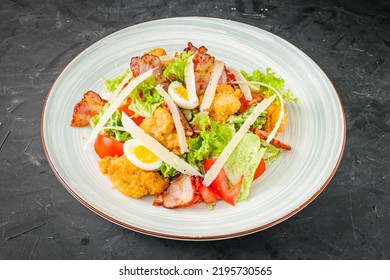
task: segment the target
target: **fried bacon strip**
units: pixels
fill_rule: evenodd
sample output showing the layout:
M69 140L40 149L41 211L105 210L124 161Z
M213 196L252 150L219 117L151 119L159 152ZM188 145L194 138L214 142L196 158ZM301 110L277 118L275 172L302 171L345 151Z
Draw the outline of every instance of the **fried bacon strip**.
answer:
M202 46L198 48L194 47L189 41L187 48L184 49L184 51L190 51L194 52L193 61L194 65L194 69L196 88L198 94L202 95L207 87L211 77L212 71L214 67L215 58L207 53L208 49L206 47Z
M157 72L161 72L162 70L162 63L159 57L156 56L151 54L145 54L141 57L137 56L132 58L130 62L130 67L134 77L136 77L146 72L151 69L156 68Z
M72 118L70 125L74 127L83 127L88 125L91 118L100 112L106 102L106 101L101 98L96 92L90 90L84 94L82 99L74 107Z
M192 180L190 175L181 174L173 178L169 186L164 193L157 196L153 203L154 206L162 206L166 208L173 208L186 207L202 201L202 198Z
M270 145L271 144L279 148L281 148L285 150L291 150L291 146L280 141L274 138L270 141ZM269 134L269 133L263 130L262 130L255 128L253 129L253 133L260 137L260 138L266 140Z

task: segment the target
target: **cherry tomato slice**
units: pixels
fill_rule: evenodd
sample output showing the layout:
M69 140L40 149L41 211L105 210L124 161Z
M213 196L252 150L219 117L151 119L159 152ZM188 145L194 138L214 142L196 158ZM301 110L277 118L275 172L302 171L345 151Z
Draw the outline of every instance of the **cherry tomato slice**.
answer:
M95 141L94 146L95 151L100 158L103 158L109 156L113 156L117 155L118 156L122 156L124 153L123 148L123 144L125 143L116 140L108 136L107 136L99 134L98 135Z

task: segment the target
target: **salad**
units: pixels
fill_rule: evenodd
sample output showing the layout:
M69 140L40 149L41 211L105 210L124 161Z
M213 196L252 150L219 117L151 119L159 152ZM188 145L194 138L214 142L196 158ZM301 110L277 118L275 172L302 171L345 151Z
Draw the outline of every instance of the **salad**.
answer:
M92 130L86 145L93 144L95 152L99 157L99 168L102 174L107 175L113 183L113 187L124 194L134 198L141 198L148 195L155 195L153 205L168 208L187 207L203 201L211 210L220 200L234 206L238 202L247 200L250 194L251 185L266 169L266 165L277 158L280 152L291 150L289 145L275 139L288 123L286 102L297 102L291 91L285 89L284 80L278 76L269 68L264 71L257 69L249 73L232 67L212 56L204 45L198 48L189 42L183 51L168 53L163 48L156 48L140 56L132 57L130 61L130 67L119 76L112 79L104 79L105 90L99 93L90 90L84 94L82 99L75 105L70 125L74 127L90 126Z

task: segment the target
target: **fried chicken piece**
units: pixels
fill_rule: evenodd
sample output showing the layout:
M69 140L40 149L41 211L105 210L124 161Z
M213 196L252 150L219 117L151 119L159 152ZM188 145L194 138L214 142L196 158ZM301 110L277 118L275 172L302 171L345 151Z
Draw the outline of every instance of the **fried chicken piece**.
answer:
M240 89L235 90L229 85L220 84L217 87L213 102L210 107L209 114L210 118L215 121L221 123L227 120L231 115L235 113L240 109L241 105L240 98L243 95Z
M151 117L144 118L140 126L145 132L153 137L165 147L169 150L178 155L180 155L180 149L177 132L174 124L173 119L169 111L165 107L157 108Z
M267 131L265 132L270 133L273 129L275 127L276 123L278 120L281 106L279 105L272 104L267 108L266 121L262 127L262 130ZM286 106L284 106L284 116L283 116L281 124L277 131L275 135L275 137L281 132L282 132L284 128L287 124L288 122L288 118L286 112Z
M103 107L106 101L101 98L98 93L91 90L85 93L84 93L83 97L80 102L77 103L74 107L72 118L70 125L74 127L81 127L88 126L90 119L94 116L98 114Z
M155 55L153 56L159 57L163 56L167 54L165 50L162 48L156 48L154 49L153 49L147 52L146 54Z
M126 195L136 198L140 198L149 194L154 195L161 194L169 186L169 180L163 177L159 172L153 171L145 171L135 166L124 156L120 157L116 156L114 157L105 157L99 161L99 167L102 173L108 176L112 182L114 188Z

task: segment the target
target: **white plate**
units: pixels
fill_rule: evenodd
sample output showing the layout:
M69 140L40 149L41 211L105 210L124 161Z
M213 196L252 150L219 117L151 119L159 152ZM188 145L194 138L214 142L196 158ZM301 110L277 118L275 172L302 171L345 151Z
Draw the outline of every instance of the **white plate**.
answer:
M157 20L129 27L107 36L82 52L62 71L49 92L42 115L42 138L46 154L53 171L67 190L77 199L92 211L117 224L136 231L165 238L201 240L230 238L255 232L270 227L292 216L313 200L325 187L337 169L345 144L345 119L342 106L336 91L324 73L308 56L286 41L266 31L244 24L226 20L207 18L188 17ZM287 85L299 99L298 105L288 104L289 124L279 139L290 144L293 151L282 153L275 162L267 166L267 171L254 183L249 200L233 207L220 201L212 212L203 203L187 208L171 210L152 206L153 197L134 199L125 196L113 189L110 181L98 171L98 159L91 144L87 151L83 153L83 146L90 133L90 128L73 128L69 125L74 105L81 99L83 93L91 89L99 92L103 87L102 77L114 77L128 68L130 58L160 46L168 51L182 50L189 41L196 46L205 45L214 56L229 65L250 72L255 69L270 67L286 80Z

